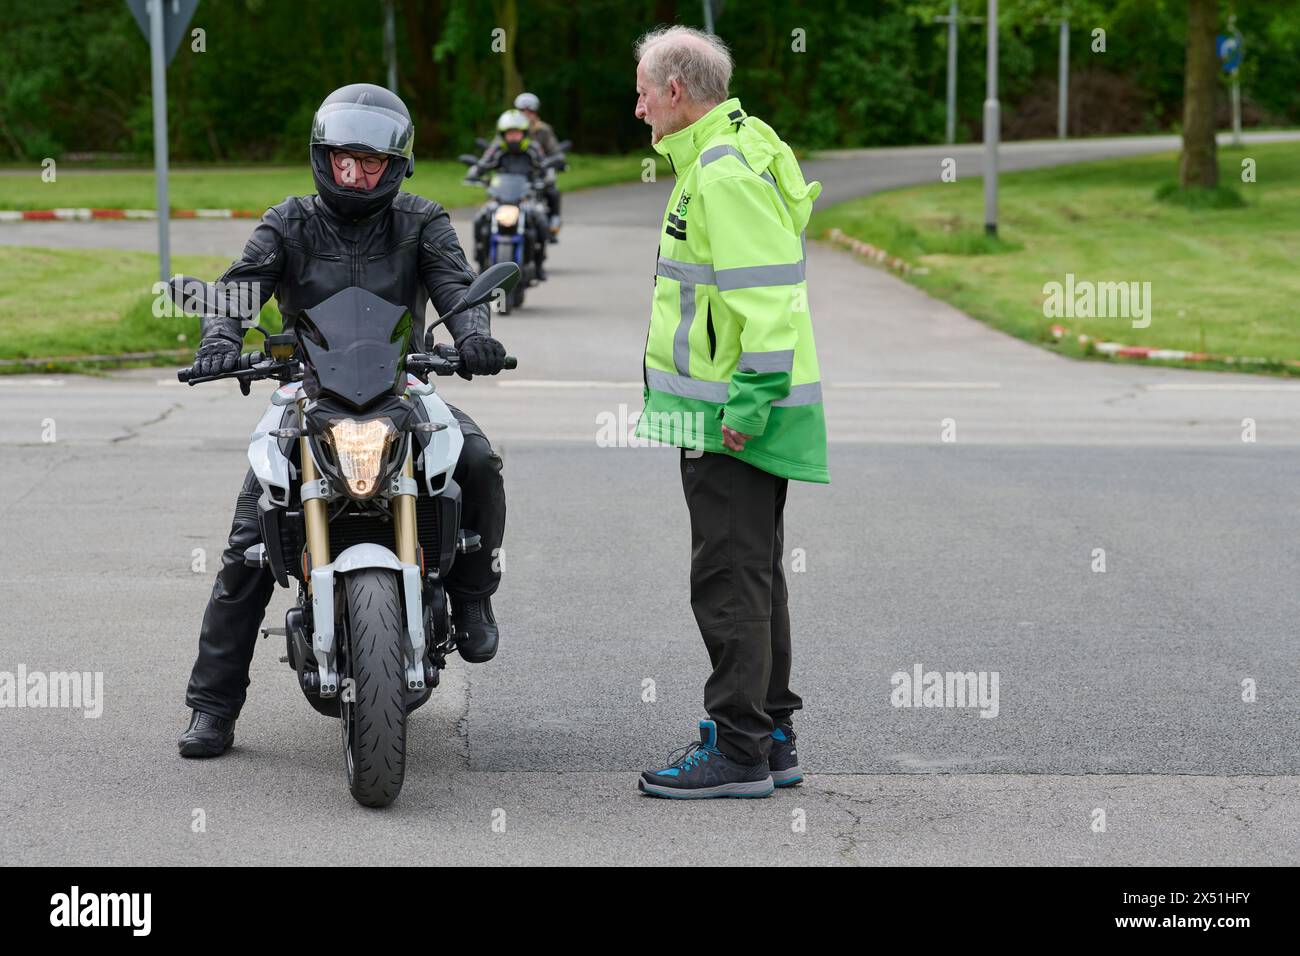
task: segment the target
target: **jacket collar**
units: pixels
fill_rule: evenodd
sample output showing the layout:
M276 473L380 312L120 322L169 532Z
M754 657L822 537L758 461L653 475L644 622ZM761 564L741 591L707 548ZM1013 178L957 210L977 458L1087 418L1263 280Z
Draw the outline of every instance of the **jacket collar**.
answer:
M669 159L676 173L687 169L695 162L706 145L729 127L743 119L745 115L738 98L731 98L720 103L693 123L678 131L663 137L654 146L655 150Z

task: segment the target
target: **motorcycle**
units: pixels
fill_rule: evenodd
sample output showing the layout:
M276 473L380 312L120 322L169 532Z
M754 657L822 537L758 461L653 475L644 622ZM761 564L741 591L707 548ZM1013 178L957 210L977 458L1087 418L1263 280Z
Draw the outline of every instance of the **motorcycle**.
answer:
M407 353L411 319L407 310L354 286L340 291L304 313L294 333L272 335L258 325L268 351L243 354L233 371L197 378L184 368L176 376L190 385L235 378L246 396L253 381L272 378L280 383L251 437L247 456L263 491L257 506L261 542L244 552L245 564L269 570L280 587L296 587L297 603L287 612L283 629L263 628L263 636L284 634L286 663L296 671L302 693L317 712L339 719L348 787L356 801L368 807L385 807L398 797L405 777L407 715L429 700L458 638L443 583L457 556L479 549L479 535L460 527L461 489L452 477L464 442L459 424L428 379L455 373L460 368L456 350L440 345L430 353ZM521 275L515 263L501 263L477 276L458 305L437 322L489 301L498 288L508 293ZM515 358L507 356L506 369L518 367Z
M495 170L485 184L482 180L466 180L486 187L487 201L475 216L474 229L476 261L480 272L499 262L513 262L519 266L524 279L498 305L499 311L505 314L524 305L525 289L536 281L536 263L539 253L539 244L546 242L550 234L549 217L541 192L545 185L543 179ZM565 160L557 156L546 160L546 169L560 168ZM478 158L464 153L458 160L470 166L475 165Z

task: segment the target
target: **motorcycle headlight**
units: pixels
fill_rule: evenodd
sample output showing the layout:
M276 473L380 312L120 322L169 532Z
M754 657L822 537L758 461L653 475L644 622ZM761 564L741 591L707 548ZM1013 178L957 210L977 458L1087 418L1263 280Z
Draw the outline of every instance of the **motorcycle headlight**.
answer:
M496 221L499 226L506 228L514 228L518 222L520 210L518 206L512 205L502 205L497 208L495 215Z
M390 419L382 417L359 422L352 419L332 419L325 434L337 458L340 472L353 498L370 498L377 491L387 452L398 434Z

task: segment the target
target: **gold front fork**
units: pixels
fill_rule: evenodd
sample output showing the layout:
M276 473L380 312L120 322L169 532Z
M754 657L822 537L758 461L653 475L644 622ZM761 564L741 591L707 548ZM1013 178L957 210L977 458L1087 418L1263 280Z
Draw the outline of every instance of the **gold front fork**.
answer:
M310 557L312 568L324 567L330 563L327 506L325 500L318 498L311 498L303 502L307 550ZM301 477L304 483L314 481L319 478L310 449L308 437L303 436L300 440ZM309 582L310 576L306 575Z
M392 508L395 526L395 541L398 559L405 564L417 564L417 526L415 510L415 496L411 494L399 494L392 497ZM414 442L409 440L402 473L405 478L414 479L412 452L410 446Z

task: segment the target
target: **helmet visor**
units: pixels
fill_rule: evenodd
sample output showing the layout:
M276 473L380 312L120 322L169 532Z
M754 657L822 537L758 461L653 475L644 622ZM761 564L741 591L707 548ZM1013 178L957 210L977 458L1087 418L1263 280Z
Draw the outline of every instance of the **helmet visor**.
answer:
M414 128L409 119L395 112L378 106L340 103L324 106L315 114L311 137L311 145L361 148L372 152L410 159L413 153Z

